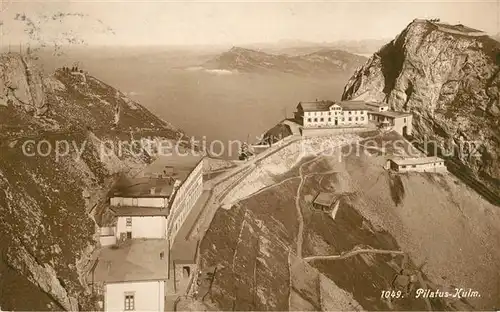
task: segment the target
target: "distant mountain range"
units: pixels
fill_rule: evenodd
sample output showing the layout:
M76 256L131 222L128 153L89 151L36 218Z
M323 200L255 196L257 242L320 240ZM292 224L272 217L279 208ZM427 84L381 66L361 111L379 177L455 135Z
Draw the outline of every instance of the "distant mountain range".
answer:
M244 72L276 72L296 74L322 74L351 73L357 68L361 66L367 61L366 57L335 49L323 49L310 53L299 55L275 54L271 54L256 50L238 47L234 47L229 50L220 54L203 64L202 68L209 70L218 70Z
M260 50L269 53L294 55L312 53L321 49L330 49L341 50L360 55L371 55L377 51L388 42L392 40L392 38L385 38L383 39L347 40L327 42L313 42L298 40L282 40L275 43L267 43L246 45L243 47L253 49L257 48Z

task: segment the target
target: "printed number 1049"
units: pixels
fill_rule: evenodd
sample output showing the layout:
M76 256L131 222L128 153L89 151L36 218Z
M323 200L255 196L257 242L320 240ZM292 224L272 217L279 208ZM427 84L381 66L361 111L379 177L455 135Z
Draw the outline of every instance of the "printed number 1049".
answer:
M402 297L402 293L399 289L399 291L389 290L382 290L381 294L381 298L389 299L390 298L400 298Z

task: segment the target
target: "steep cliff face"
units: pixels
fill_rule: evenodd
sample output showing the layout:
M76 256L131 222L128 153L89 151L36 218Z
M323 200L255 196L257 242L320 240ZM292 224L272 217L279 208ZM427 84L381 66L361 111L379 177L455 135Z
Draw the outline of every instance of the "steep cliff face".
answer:
M116 148L113 155L109 149L117 142L131 142L145 137L178 138L180 132L116 90L86 73L57 70L51 77L44 77L28 58L15 54L0 55L0 147L2 151L0 157L0 307L5 310L95 310L84 274L89 262L89 258L97 243L95 235L97 226L93 219L99 202L104 199L116 173L141 168L151 160L148 153L124 148L121 154Z
M6 106L9 103L17 106L21 106L26 112L33 112L37 114L42 114L45 110L45 98L41 74L33 66L30 62L26 62L25 59L13 54L4 54L0 56L0 105Z
M494 192L500 195L500 102L499 98L500 76L500 43L486 36L475 32L461 25L450 25L421 20L415 20L394 39L372 56L364 66L357 70L345 86L343 100L359 97L388 102L394 109L410 111L414 114L415 137L423 142L434 141L450 155L472 169L473 174Z

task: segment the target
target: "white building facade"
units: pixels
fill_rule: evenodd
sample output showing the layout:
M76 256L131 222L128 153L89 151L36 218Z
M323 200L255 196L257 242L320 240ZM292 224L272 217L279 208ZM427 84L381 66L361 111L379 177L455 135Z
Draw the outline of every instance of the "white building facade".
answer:
M309 128L334 127L343 127L362 126L368 124L368 108L362 106L356 107L353 105L350 107L344 107L339 104L331 102L312 102L308 103L300 103L298 107L298 112L304 127Z
M343 101L339 102L327 101L317 101L315 102L300 102L298 106L295 115L296 120L305 128L337 128L360 127L367 127L370 121L379 125L383 122L401 134L411 134L412 128L412 115L409 113L390 111L388 105L384 103L376 103L360 101Z
M116 235L117 239L121 239L125 238L129 239L136 238L166 238L167 232L167 216L120 216L117 218L116 229Z
M92 271L92 284L99 285L99 293L104 311L165 311L165 297L169 289L168 283L177 285L177 287L186 286L195 270L196 265L190 256L187 262L183 259L186 253L185 248L181 248L181 255L170 259L172 244L178 232L203 192L203 158L178 156L170 161L167 166L160 164L152 171L164 170L164 175L159 177L140 176L119 186L110 200L110 209L117 218L114 227L101 228L101 242L103 247ZM116 244L112 244L114 234ZM170 262L175 264L170 268ZM175 275L170 276L171 270Z
M173 183L172 192L167 194L155 193L154 186L149 194L129 196L125 195L110 197L110 203L111 209L117 217L115 228L115 234L118 240L140 238L148 238L155 239L159 238L168 239L172 242L185 219L203 192L203 159L201 158L189 172L183 181L177 180Z
M167 236L172 244L177 233L184 222L187 216L200 197L203 191L203 161L200 161L193 170L186 180L179 187L174 195L172 203L170 207L170 212L167 221Z
M152 280L150 281L139 281L125 282L107 283L104 288L104 311L158 311L163 312L165 308L165 280Z
M410 171L419 172L446 172L447 170L444 159L437 157L420 157L416 158L388 159L386 166L387 169L391 169L398 172L412 172Z

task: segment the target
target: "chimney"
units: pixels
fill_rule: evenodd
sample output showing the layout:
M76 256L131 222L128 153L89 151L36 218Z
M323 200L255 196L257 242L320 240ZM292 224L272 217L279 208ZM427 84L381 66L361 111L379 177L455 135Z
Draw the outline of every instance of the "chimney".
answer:
M150 189L150 193L151 195L155 195L155 187L151 187Z

